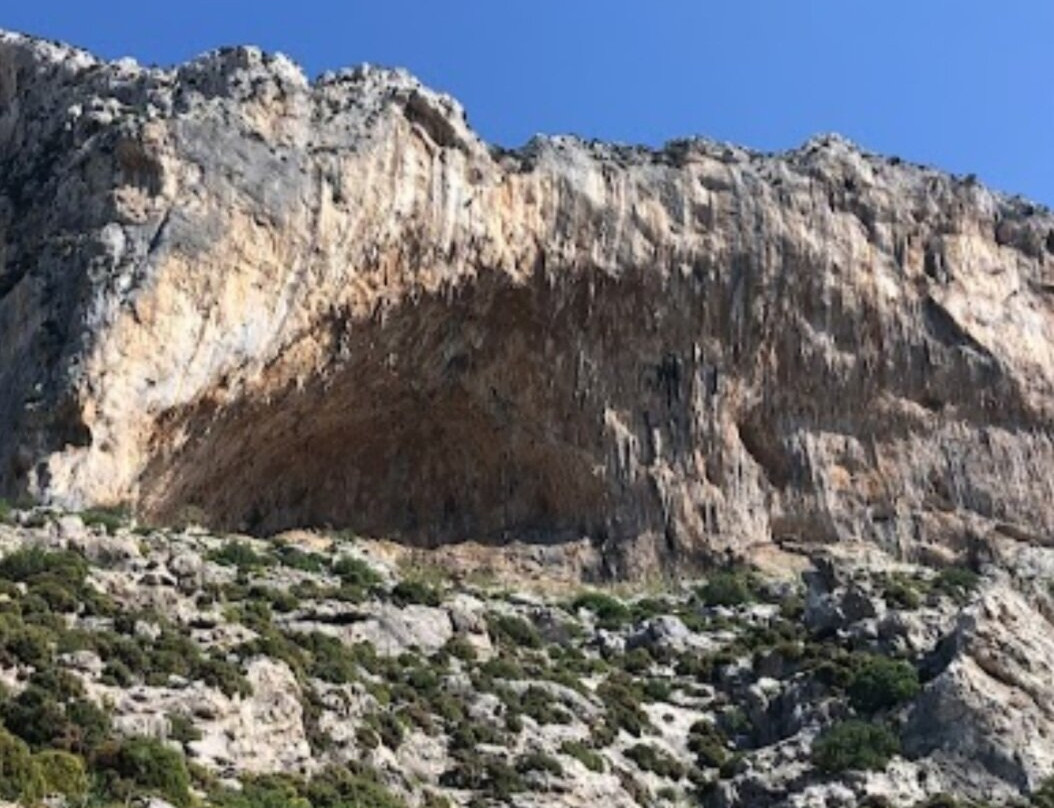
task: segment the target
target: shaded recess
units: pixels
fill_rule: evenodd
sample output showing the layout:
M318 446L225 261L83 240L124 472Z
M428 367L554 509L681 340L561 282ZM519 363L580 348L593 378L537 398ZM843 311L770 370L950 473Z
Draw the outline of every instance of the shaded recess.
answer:
M141 479L142 504L149 515L166 522L188 510L215 526L267 533L295 526L337 526L429 544L461 539L553 541L591 537L599 540L644 530L662 506L654 489L644 480L619 479L603 419L606 406L631 407L640 432L682 407L676 355L669 342L690 321L661 333L644 303L657 292L645 289L646 277L612 279L594 275L555 285L541 269L524 285L513 284L505 273L485 272L474 283L404 302L365 321L334 311L312 337L328 345L332 361L306 384L219 408L207 401L162 417L154 438L153 461ZM165 446L170 435L191 435L179 451ZM636 319L650 338L625 327Z
M660 537L672 559L704 551L706 534L736 530L735 515L701 492L758 485L768 498L781 498L780 525L830 523L802 435L842 435L865 446L935 425L890 414L874 404L886 397L908 401L955 401L960 420L986 424L1018 421L1026 409L990 355L954 331L955 322L922 300L919 317L931 333L912 350L885 352L901 325L865 304L854 311L835 293L822 303L807 258L788 260L786 271L798 274L802 300L780 300L778 305L801 312L775 329L771 290L757 287L762 273L745 257L733 257L727 271L708 264L669 277L643 268L613 276L596 270L552 271L541 266L523 283L499 271L482 271L474 280L430 294L413 294L365 319L335 309L304 337L330 358L306 381L273 384L221 405L221 392L159 418L140 486L140 505L146 516L168 523L192 516L214 527L266 534L294 527L337 527L429 545L461 540L558 542L586 537L614 546L645 535ZM852 331L833 330L831 322L856 323ZM856 464L875 465L874 448Z

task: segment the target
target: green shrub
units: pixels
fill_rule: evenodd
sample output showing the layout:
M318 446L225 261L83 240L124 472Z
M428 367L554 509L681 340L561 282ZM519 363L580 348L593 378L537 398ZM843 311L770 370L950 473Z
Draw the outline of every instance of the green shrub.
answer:
M563 768L558 760L552 756L540 751L532 751L521 755L517 758L515 767L517 772L524 774L532 772L541 772L560 778L563 774Z
M325 556L317 553L304 551L292 545L279 542L273 546L272 553L280 565L310 573L320 573L325 572L329 565Z
M934 589L944 593L961 603L966 601L979 584L980 576L975 572L965 567L949 567L940 571L933 583Z
M506 762L497 757L470 754L461 758L455 767L443 773L440 777L439 784L445 787L480 790L499 800L508 800L513 794L525 791L525 785L520 774Z
M0 498L0 524L6 524L12 522L12 508L10 504L6 499Z
M571 722L571 716L556 701L546 689L531 684L515 700L508 696L510 705L515 709L530 717L539 724L567 724Z
M727 748L727 739L724 734L717 726L706 720L698 720L689 727L688 744L689 751L696 755L697 765L704 768L719 768L725 764L729 756Z
M362 764L352 764L346 767L331 766L321 771L307 782L296 776L280 774L243 778L241 790L226 789L214 790L209 794L208 803L223 808L406 808L405 803L389 791L379 779L375 771Z
M111 734L112 722L109 713L88 699L78 699L66 704L65 708L67 724L66 731L68 735L62 745L71 751L86 755L103 743Z
M365 715L364 724L376 732L381 742L390 749L397 750L403 740L405 732L401 722L392 714L385 712L373 712Z
M299 606L300 600L297 595L287 590L281 590L270 587L256 585L249 588L247 595L250 600L258 600L264 602L275 612L286 613L293 611Z
M624 755L643 770L652 772L662 777L678 780L685 776L685 770L683 765L668 753L650 744L637 744L625 750Z
M395 585L391 591L391 597L394 603L400 606L413 604L437 607L441 604L442 599L438 590L427 583L415 580L404 580Z
M909 663L880 656L870 656L853 675L849 683L848 690L851 702L856 709L862 712L869 713L892 707L914 698L918 693L920 685L916 669Z
M668 702L672 694L673 688L670 682L664 679L650 678L643 683L642 692L645 699L650 702Z
M525 678L525 674L519 663L515 660L503 655L494 657L479 666L479 673L486 678L514 680Z
M813 742L812 757L814 763L822 772L837 773L849 770L880 770L885 768L891 757L899 752L899 740L885 724L856 720L846 720L833 725L820 734Z
M247 678L237 665L225 659L208 657L204 657L197 661L192 670L192 677L203 681L206 685L216 688L232 699L236 695L244 697L252 696L252 688Z
M39 669L51 666L54 657L55 635L53 630L41 625L21 625L3 640L3 649L6 656L10 656L27 666Z
M651 668L654 663L654 659L646 649L641 647L633 650L623 656L621 662L621 667L627 672L634 675L640 675L645 673Z
M33 804L45 795L46 787L43 777L25 742L0 728L0 798L10 801L16 801Z
M560 752L576 759L584 765L588 770L599 773L604 770L604 760L602 756L582 742L569 740L563 743L560 748Z
M1054 776L1050 776L1041 782L1038 788L1030 795L1030 804L1036 808L1054 808Z
M355 654L338 639L320 632L310 632L312 633L295 635L296 643L307 652L309 657L307 671L310 676L335 684L344 684L357 680L359 676L359 665Z
M493 744L500 743L502 739L500 734L492 725L472 721L468 719L458 720L449 733L449 747L453 753L461 755L473 751L479 744Z
M444 651L450 656L468 662L476 661L477 653L475 647L467 638L462 635L455 635L444 645Z
M115 534L119 528L130 522L130 515L126 507L100 507L88 509L80 513L81 519L86 526L99 526L109 535Z
M0 579L27 584L31 586L47 581L54 582L76 591L83 585L89 570L88 562L79 554L69 551L50 551L37 547L30 547L17 550L0 559Z
M613 629L620 627L629 621L631 617L630 609L618 599L601 592L591 591L579 595L571 604L573 611L585 610L594 614L598 623L602 628Z
M370 590L381 584L382 578L366 562L352 556L344 555L336 560L331 570L342 582L345 586L365 590Z
M922 602L922 597L916 584L902 574L895 573L884 580L883 587L883 598L889 607L911 610L918 609Z
M21 692L17 697L6 702L0 708L0 714L5 725L20 736L22 740L36 747L48 746L63 736L67 725L64 706L50 693L42 688L31 685Z
M536 629L525 620L517 616L509 615L490 615L488 619L488 628L493 639L498 643L515 648L540 648L542 644L541 638Z
M94 761L94 768L100 773L106 793L112 798L124 801L137 794L155 794L178 806L188 806L190 802L190 778L183 755L153 738L134 737L108 743L97 751Z
M941 793L932 796L916 804L911 808L961 808L962 804L953 795L945 793Z
M237 790L232 789L214 790L209 795L208 803L219 808L312 808L311 804L299 793L305 786L299 779L285 775L266 775L241 779L241 789Z
M678 677L691 677L702 683L710 682L713 674L714 667L712 657L697 651L684 651L676 659L673 670Z
M304 790L303 796L313 808L396 808L406 808L404 801L393 794L381 781L375 771L360 764L344 767L331 765L314 776Z
M1039 784L1039 788L1032 792L1029 803L1037 808L1054 808L1054 775L1050 775L1046 780Z
M50 795L59 794L71 799L79 799L86 795L89 787L89 780L83 760L79 756L60 750L48 749L34 755L34 762L40 773L44 786L44 793Z
M706 606L735 606L753 602L756 598L755 586L748 572L740 570L727 570L713 573L707 579L704 585L698 590L698 596Z
M596 695L605 706L607 720L613 728L621 728L634 737L639 737L651 725L647 715L641 708L642 693L639 684L624 674L620 675L612 674L597 687Z
M181 714L173 713L167 716L169 726L168 737L181 744L186 744L195 741L200 740L202 736L201 732L190 717Z
M364 724L356 728L355 736L356 742L361 749L372 750L379 748L381 743L378 733L368 725Z
M271 564L271 560L260 554L247 542L238 540L227 542L219 548L207 554L207 559L218 564L235 567L241 570L249 571L263 568Z

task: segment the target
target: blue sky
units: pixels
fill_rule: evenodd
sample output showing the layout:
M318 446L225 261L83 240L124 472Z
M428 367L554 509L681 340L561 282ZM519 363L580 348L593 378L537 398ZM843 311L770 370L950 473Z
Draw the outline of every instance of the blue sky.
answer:
M313 75L326 69L368 61L407 67L429 84L456 95L466 106L471 124L487 139L510 147L538 132L564 133L655 145L673 137L698 134L766 150L791 148L817 132L839 131L868 148L961 173L974 173L991 186L1054 206L1054 2L1050 0L886 0L877 3L860 0L643 0L420 1L224 0L46 2L9 3L0 13L0 26L70 41L108 57L133 56L143 62L169 64L219 45L251 43L290 54Z

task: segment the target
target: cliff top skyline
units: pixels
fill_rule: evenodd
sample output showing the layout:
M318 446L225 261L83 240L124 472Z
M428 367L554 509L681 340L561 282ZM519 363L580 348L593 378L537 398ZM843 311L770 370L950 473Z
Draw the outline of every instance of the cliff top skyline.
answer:
M536 132L563 133L655 146L674 137L701 135L770 152L793 148L818 132L837 131L864 147L959 174L976 174L986 185L1048 205L1054 204L1054 105L1043 102L1054 59L1044 40L1054 21L1054 7L1038 2L1017 2L998 9L982 3L888 3L869 8L826 2L721 4L668 3L660 14L622 2L566 8L551 2L504 5L499 11L474 1L443 8L404 2L364 5L313 1L290 5L251 6L239 0L218 8L199 2L160 6L112 0L56 12L53 4L21 5L0 15L0 27L73 42L109 59L131 56L144 64L172 65L221 45L253 44L288 54L311 75L361 62L404 67L427 84L457 97L470 112L472 127L490 142L519 147Z

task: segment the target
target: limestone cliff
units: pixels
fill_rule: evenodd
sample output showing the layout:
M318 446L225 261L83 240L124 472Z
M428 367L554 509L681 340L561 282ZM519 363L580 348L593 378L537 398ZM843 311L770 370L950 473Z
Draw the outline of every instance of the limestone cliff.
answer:
M768 542L865 539L915 558L935 548L968 549L993 531L1044 543L1054 526L1050 469L1054 463L1054 215L961 178L868 154L833 136L775 156L694 139L657 150L542 137L513 152L486 145L472 132L459 105L400 72L364 67L308 81L290 61L247 48L217 51L170 71L102 61L65 46L0 34L0 493L74 505L126 503L157 521L195 514L214 525L257 531L327 524L416 541L591 538L633 569Z

